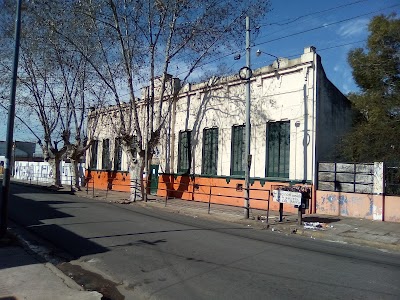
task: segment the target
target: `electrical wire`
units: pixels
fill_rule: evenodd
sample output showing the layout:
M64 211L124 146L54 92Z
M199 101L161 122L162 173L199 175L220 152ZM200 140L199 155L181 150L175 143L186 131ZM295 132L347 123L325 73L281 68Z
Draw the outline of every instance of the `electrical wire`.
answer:
M348 18L338 21L322 25L308 29L297 32L283 36L279 37L263 42L256 44L252 46L257 46L265 44L284 39L298 35L317 30L325 28L330 26L335 25L352 20L365 16L373 14L387 9L396 7L400 6L400 4L396 4L391 6L390 6L377 10L363 14L353 17Z
M334 7L327 9L314 12L299 16L291 20L284 23L276 23L278 22L273 23L259 24L259 26L269 26L273 25L284 26L295 22L303 18L314 15L323 13L349 6L363 2L370 1L368 0L360 0L346 4Z

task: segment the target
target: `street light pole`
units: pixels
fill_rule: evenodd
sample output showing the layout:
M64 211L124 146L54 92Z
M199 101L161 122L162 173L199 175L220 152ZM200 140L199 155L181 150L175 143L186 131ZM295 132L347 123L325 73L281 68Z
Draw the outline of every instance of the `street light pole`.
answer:
M250 20L248 16L246 16L246 77L246 116L245 137L246 141L245 146L245 173L244 208L244 216L247 220L249 217L249 202L250 192L249 188L250 184L250 169L251 165L250 144L250 80L251 76L250 59Z
M16 11L15 28L15 46L14 50L13 73L11 90L9 108L8 113L7 134L5 159L3 180L2 184L0 214L0 238L4 237L7 231L8 207L9 194L10 182L10 172L11 168L10 163L12 159L13 133L14 129L15 109L16 88L19 53L20 34L21 26L21 4L22 0L18 0L17 5Z

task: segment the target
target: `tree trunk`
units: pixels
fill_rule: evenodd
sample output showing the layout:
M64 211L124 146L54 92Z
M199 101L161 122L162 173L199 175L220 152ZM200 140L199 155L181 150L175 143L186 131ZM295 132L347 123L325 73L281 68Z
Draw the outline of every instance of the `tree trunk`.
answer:
M130 160L129 168L130 178L130 201L134 202L143 199L144 191L144 182L142 176L144 167L144 159L141 157L139 157L135 160Z
M71 165L72 179L72 183L75 189L76 188L77 190L81 190L80 178L80 174L78 165L80 161L72 158L70 158Z
M56 156L53 158L49 158L48 162L51 168L53 176L52 177L52 185L56 186L57 187L62 187L61 180L60 161L61 163L60 157Z

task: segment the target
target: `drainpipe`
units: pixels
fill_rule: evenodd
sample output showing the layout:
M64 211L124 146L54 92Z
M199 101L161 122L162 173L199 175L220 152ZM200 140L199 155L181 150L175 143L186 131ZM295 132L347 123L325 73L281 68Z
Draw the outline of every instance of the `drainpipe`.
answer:
M313 152L312 161L313 177L312 184L313 188L312 195L312 206L310 209L310 213L316 213L316 192L318 176L318 166L317 157L318 151L316 143L317 139L316 140L317 130L318 130L316 125L317 119L317 100L318 102L317 95L317 74L318 70L317 59L317 55L314 51L313 60L313 103L313 117L312 128Z
M172 107L172 110L171 115L172 113L171 130L172 134L171 135L171 143L170 152L171 150L170 157L170 173L174 173L175 159L175 134L176 114L176 104L178 96L174 96Z
M307 83L309 71L309 67L306 67L305 72L304 82L303 89L304 111L304 124L303 145L303 178L304 182L307 181L308 175L308 147L309 141L308 124L309 120L308 119L309 115L308 110L308 85Z

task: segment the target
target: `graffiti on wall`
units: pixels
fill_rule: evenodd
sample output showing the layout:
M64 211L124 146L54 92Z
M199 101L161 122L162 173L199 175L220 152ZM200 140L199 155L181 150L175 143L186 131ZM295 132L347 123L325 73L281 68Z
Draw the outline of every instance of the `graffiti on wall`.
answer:
M382 220L383 214L383 209L380 201L375 201L374 195L362 194L356 194L332 192L323 192L319 191L316 200L317 212L323 214L336 215L340 216L357 217L366 218L376 220Z
M14 178L24 180L28 180L38 182L43 182L47 183L51 182L54 175L51 167L48 162L36 162L20 161L16 161L15 164L15 171ZM60 166L61 174L61 184L71 184L72 168L72 164L62 161ZM79 173L80 181L83 182L84 178L84 164L80 164L78 169Z

